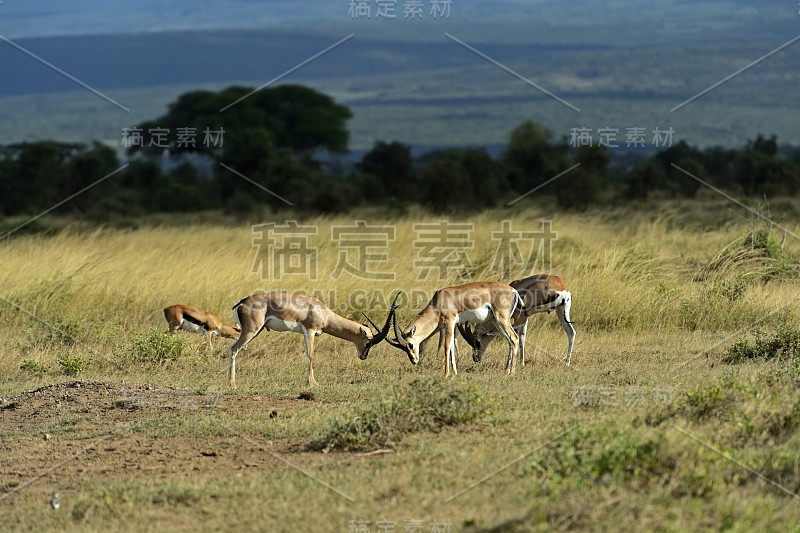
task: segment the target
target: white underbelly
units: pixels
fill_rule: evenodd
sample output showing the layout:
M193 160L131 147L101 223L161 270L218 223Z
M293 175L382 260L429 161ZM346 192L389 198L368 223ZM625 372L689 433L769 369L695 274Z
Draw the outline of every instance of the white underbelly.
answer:
M180 329L187 331L201 334L205 334L205 330L203 326L188 321L184 319L180 325Z
M465 322L478 323L483 323L491 317L491 308L488 304L476 309L471 309L465 310L458 314L458 322L461 323Z
M303 327L301 323L282 320L275 317L268 317L265 323L266 327L270 330L277 331L285 331L292 332L303 333Z

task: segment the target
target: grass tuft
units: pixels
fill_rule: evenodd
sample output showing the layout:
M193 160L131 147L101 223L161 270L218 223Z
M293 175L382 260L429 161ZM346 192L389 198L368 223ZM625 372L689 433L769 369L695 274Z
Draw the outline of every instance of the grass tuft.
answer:
M427 377L414 379L404 386L395 387L389 397L381 399L374 405L342 420L337 420L323 437L311 443L310 449L328 451L333 450L366 451L396 445L406 434L424 431L439 431L444 427L470 423L490 411L492 402L485 399L476 386L461 380L443 381L437 378Z
M770 335L759 329L755 333L755 338L752 342L743 338L737 339L733 345L728 348L723 358L724 362L733 364L757 360L783 359L796 360L800 359L800 328L786 323L781 323Z
M136 333L131 336L130 343L127 350L128 356L134 361L157 364L167 364L186 357L189 353L189 349L184 339L177 335L164 333L156 331L152 331L147 333Z

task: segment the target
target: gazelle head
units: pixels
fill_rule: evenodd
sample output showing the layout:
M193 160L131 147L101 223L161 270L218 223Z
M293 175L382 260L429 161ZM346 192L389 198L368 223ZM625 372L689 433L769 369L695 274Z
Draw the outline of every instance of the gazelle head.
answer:
M238 338L241 332L241 328L238 326L232 326L227 324L223 324L219 329L219 335L226 338L231 338L233 339Z
M365 313L362 313L367 321L370 323L375 330L375 333L371 332L365 323L362 328L362 337L360 341L356 343L359 358L366 361L370 348L380 343L387 337L394 314L396 306L396 301L400 294L399 291L394 300L383 328L379 328Z
M462 336L473 349L473 361L477 363L481 361L487 347L492 339L491 334L493 330L492 326L488 326L484 324L480 324L474 328L469 324L462 325L457 323L458 329Z
M416 339L417 326L413 322L407 334L399 330L396 323L396 314L393 313L393 324L395 339L386 339L391 345L404 351L408 356L413 365L418 364L419 359L420 342L425 339Z

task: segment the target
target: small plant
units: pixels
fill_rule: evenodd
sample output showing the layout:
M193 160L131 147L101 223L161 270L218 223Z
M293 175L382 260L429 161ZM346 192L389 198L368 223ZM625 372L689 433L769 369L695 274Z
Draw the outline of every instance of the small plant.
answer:
M795 360L800 359L800 328L782 322L773 333L768 335L761 330L755 331L755 338L752 342L742 338L735 341L733 345L728 348L726 353L723 357L723 361L727 363L740 363L752 360L761 360L777 358Z
M719 294L726 298L731 302L739 300L743 296L750 285L750 281L746 275L741 274L732 279L723 281L719 289Z
M489 411L492 403L483 398L476 386L462 381L443 381L432 378L419 378L403 386L395 387L390 397L379 400L376 405L334 423L325 436L310 445L312 449L329 451L333 449L350 450L371 450L394 444L406 434L421 431L438 431L444 427L469 423Z
M45 333L41 338L41 342L48 346L73 346L84 333L84 329L79 319L75 317L67 316L59 316L49 321L48 326L44 328Z
M38 362L33 360L25 360L20 366L20 370L31 373L36 373L41 374L47 372L47 368Z
M724 376L720 381L704 387L700 385L692 391L687 391L684 396L678 403L677 409L684 412L690 420L698 421L710 417L718 419L726 418L732 414L732 406L751 394L751 387L746 383L732 376Z
M608 479L627 481L639 478L646 479L655 474L671 471L672 466L665 453L665 440L663 436L645 437L628 428L610 426L579 427L557 438L533 457L532 467L538 470L544 470L557 479L588 479L598 483Z
M77 376L85 370L86 362L78 356L72 356L68 354L64 354L59 358L58 362L61 368L62 373L69 376Z
M188 355L188 349L183 339L176 335L166 334L159 332L151 332L149 333L133 335L128 350L129 356L133 359L138 361L161 364L173 362Z
M47 372L47 368L38 362L33 360L25 360L20 366L20 370L30 373L35 374L42 374Z

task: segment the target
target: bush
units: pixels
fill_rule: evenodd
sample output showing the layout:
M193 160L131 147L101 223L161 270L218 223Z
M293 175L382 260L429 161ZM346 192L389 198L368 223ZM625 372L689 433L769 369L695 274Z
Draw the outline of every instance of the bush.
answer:
M177 335L158 332L151 332L144 334L134 334L131 340L127 351L130 358L137 361L163 364L173 362L188 355L188 349L183 339Z
M773 333L769 335L760 330L755 331L755 339L751 342L743 338L738 339L733 345L728 348L726 353L723 357L723 361L732 364L755 360L764 360L777 358L795 360L800 359L800 328L784 323L779 325Z
M60 316L49 321L48 325L44 329L45 333L41 338L42 343L48 346L73 346L84 333L84 329L78 318L67 316Z
M484 399L475 385L458 380L448 381L432 378L419 378L403 386L394 387L390 397L382 399L374 406L335 422L325 436L311 443L310 449L328 451L335 449L348 450L372 450L396 444L406 434L422 431L438 431L444 427L470 423L491 410L491 402Z
M63 373L68 376L77 376L85 370L86 362L78 356L72 356L68 354L64 354L59 358L58 362Z
M561 436L554 438L552 442L534 455L531 466L537 470L544 470L557 479L590 480L597 482L603 482L608 479L619 481L628 481L639 478L644 479L660 472L668 472L674 467L667 458L664 435L647 438L628 428L604 426L594 427L578 427Z
M25 360L20 366L20 370L31 373L36 374L42 374L47 372L47 368L42 365L36 361L32 360Z

